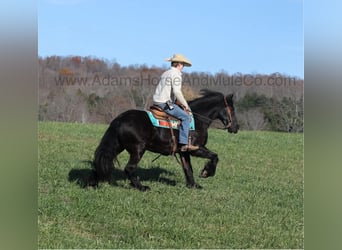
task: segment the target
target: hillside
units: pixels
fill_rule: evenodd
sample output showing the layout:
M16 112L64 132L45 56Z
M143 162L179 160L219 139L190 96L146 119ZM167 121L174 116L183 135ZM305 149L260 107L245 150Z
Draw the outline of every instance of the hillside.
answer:
M161 74L168 68L154 66L138 65L122 66L116 62L111 62L107 60L91 57L70 56L70 57L51 56L44 58L39 58L39 121L58 121L90 123L108 123L115 117L122 112L129 109L146 108L151 104L152 96ZM270 75L256 74L229 73L225 71L216 73L194 72L183 73L183 90L188 100L197 97L200 89L206 88L227 94L234 93L238 119L242 129L251 130L265 130L299 132L303 131L303 79L284 75L276 72Z

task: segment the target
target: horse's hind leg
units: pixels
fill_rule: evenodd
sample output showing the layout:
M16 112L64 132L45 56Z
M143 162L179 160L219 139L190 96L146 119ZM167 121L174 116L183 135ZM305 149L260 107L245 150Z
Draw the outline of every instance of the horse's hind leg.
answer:
M151 189L147 186L143 186L140 181L136 174L138 163L143 155L145 151L141 146L138 145L133 148L134 149L129 150L130 156L129 160L125 168L125 172L127 176L131 182L131 186L140 190L141 191L147 191Z

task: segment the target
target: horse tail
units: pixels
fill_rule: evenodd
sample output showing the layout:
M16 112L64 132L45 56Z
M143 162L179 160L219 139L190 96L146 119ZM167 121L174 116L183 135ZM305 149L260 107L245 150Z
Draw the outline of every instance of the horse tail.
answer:
M94 170L94 174L97 181L111 181L112 177L112 172L114 168L113 160L117 161L117 155L123 150L120 150L120 144L117 132L118 130L118 123L114 120L109 127L103 136L100 143L97 148L94 154L93 166Z

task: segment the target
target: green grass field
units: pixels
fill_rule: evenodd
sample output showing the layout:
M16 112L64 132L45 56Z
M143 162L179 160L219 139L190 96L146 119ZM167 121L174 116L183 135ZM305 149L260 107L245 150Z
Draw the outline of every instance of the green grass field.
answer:
M215 176L207 179L197 178L206 160L192 158L196 181L203 186L203 190L187 189L182 168L170 157L162 157L152 163L157 154L147 152L140 163L139 174L143 183L151 187L151 192L140 192L131 188L122 171L129 156L124 152L119 157L120 166L116 168L117 179L115 187L102 182L98 189L88 188L81 188L77 181L68 180L70 171L85 173L91 168L82 160L91 160L94 152L108 125L41 122L39 126L38 207L38 248L223 248L256 248L260 249L269 248L297 249L303 247L304 228L303 219L303 134L293 134L269 132L254 132L242 131L233 135L221 130L210 129L208 148L218 153L220 159Z

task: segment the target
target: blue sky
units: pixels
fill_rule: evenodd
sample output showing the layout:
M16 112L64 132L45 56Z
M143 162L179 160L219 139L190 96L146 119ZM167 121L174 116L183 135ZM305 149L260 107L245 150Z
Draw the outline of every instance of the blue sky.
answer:
M122 65L141 64L164 66L169 65L163 60L175 53L182 53L192 61L193 67L185 69L189 72L197 71L215 73L223 70L231 74L238 72L249 74L258 73L264 73L268 74L276 72L283 73L291 76L304 77L303 10L303 1L299 0L213 0L209 1L183 0L164 1L158 0L128 0L124 1L114 0L38 0L38 55L43 56L57 55L64 56L73 55L92 56L118 62Z

